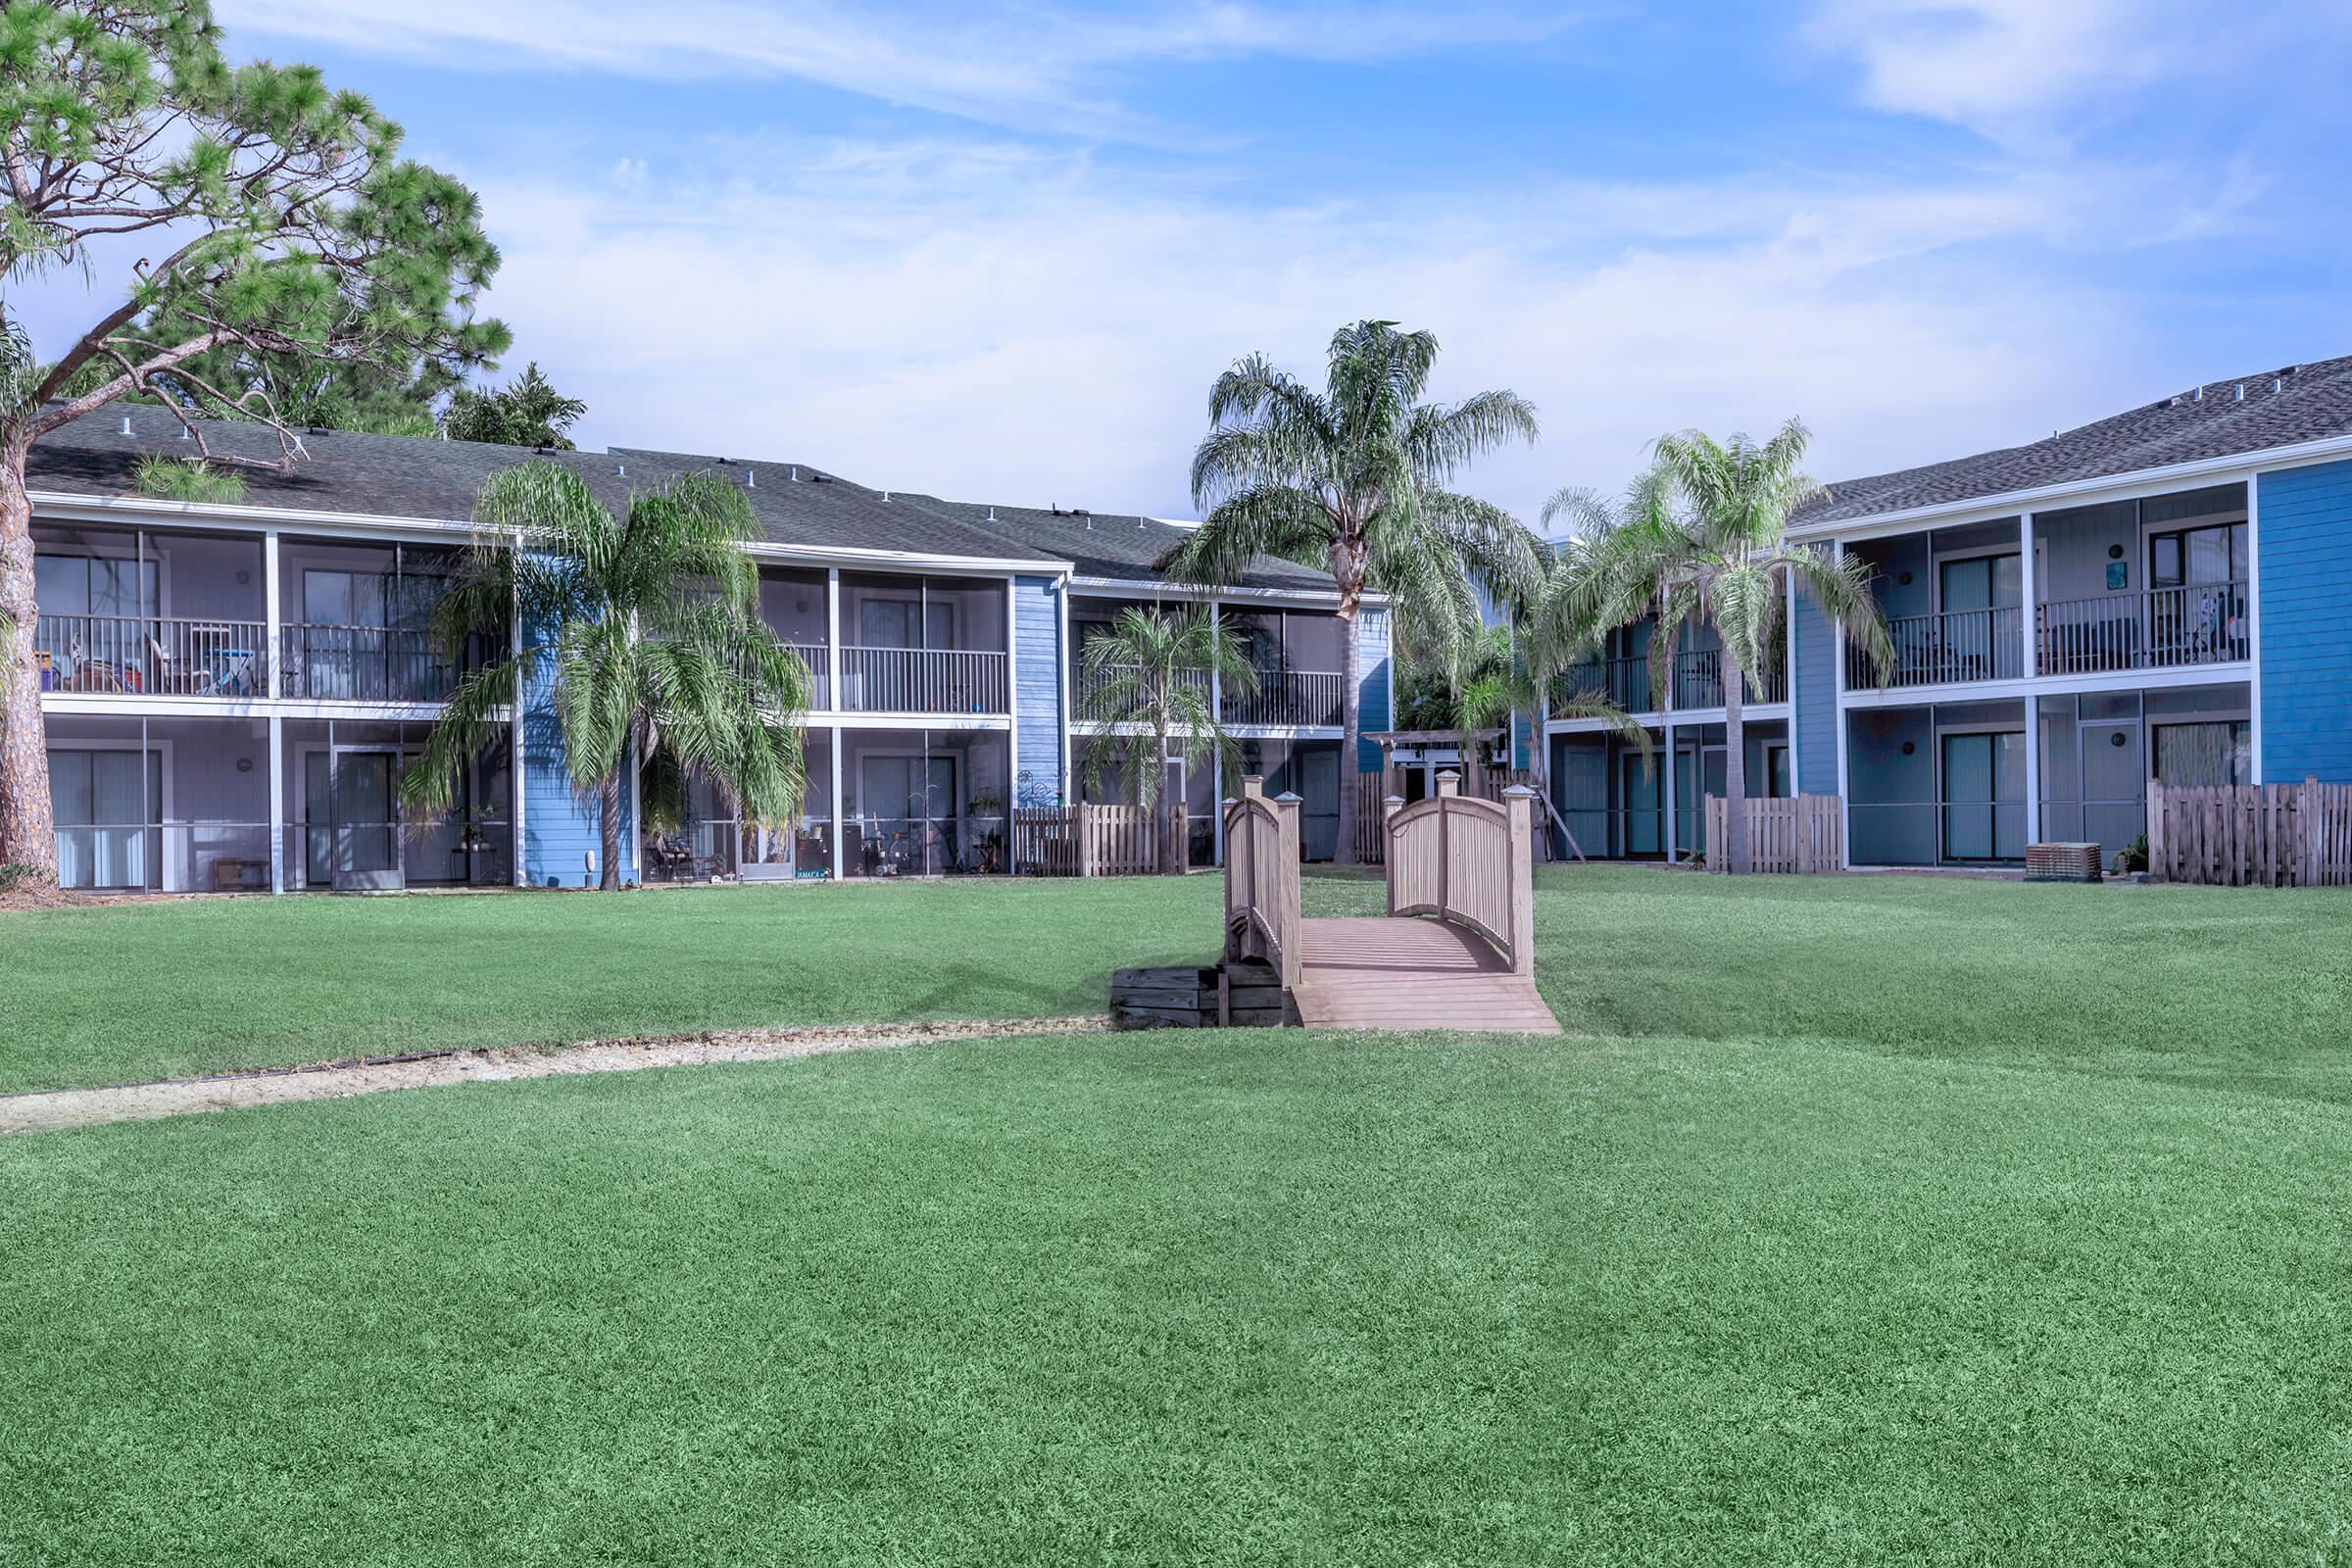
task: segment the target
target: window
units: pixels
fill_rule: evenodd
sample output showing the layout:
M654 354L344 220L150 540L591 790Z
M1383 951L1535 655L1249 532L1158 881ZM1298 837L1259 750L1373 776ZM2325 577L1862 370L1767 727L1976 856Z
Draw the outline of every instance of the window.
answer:
M1947 561L1939 564L1940 609L1947 613L1982 610L2015 608L2022 604L2022 578L2021 556L2015 553Z
M1794 795L1789 748L1786 744L1767 743L1764 753L1766 793L1770 799L1788 799Z
M2243 523L2233 522L2156 532L2149 537L2149 584L2157 589L2246 581L2248 574L2246 531Z
M2249 722L2241 720L2226 720L2155 726L2155 775L2159 782L2170 786L2202 787L2250 784L2251 780Z

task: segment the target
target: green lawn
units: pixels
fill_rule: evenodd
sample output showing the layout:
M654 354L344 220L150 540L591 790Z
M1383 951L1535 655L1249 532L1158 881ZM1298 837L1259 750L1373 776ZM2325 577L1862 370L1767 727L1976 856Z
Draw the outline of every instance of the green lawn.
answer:
M1545 873L1539 904L1542 984L1571 1032L1547 1041L1246 1033L979 1042L844 1056L384 1095L0 1141L0 1563L198 1561L427 1563L2333 1563L2352 1559L2352 899L2340 894L2039 887L1901 877L1750 881L1585 867ZM13 1082L88 1082L366 1050L761 1023L1088 1010L1114 964L1199 957L1213 937L1216 882L1127 882L189 905L0 917ZM1315 875L1308 912L1367 911L1376 882Z
M2339 1107L2256 1094L1901 1057L1803 1042L1340 1040L1263 1033L980 1043L801 1061L422 1091L23 1139L0 1145L0 1561L485 1563L2328 1563L2352 1557L2352 1127Z
M289 898L122 905L0 916L0 952L12 992L0 1023L0 1092L106 1084L420 1049L559 1042L705 1029L961 1017L1037 1017L1104 1010L1109 970L1125 964L1188 962L1214 949L1219 881L1198 878L697 889L613 895L539 893L394 898Z

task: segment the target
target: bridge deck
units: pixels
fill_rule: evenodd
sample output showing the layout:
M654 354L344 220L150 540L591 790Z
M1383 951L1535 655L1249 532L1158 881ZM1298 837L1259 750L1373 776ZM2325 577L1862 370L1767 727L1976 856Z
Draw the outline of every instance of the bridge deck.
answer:
M1499 956L1474 933L1439 919L1423 917L1304 919L1301 973L1293 995L1302 1025L1392 1030L1431 1029L1558 1034L1561 1028L1529 978L1512 974Z

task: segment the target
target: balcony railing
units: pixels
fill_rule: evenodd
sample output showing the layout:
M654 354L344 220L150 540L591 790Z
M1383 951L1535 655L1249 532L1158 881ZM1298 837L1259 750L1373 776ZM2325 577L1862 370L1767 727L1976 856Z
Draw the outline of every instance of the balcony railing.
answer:
M1007 656L1001 652L926 650L844 646L840 651L844 710L860 711L1003 714L1008 711Z
M41 613L34 631L35 662L43 691L207 697L228 700L254 699L268 695L267 632L264 623L215 618Z
M1338 726L1344 722L1345 677L1338 672L1295 670L1260 670L1255 692L1225 690L1222 694L1222 719L1227 724L1260 726Z
M410 703L446 701L462 672L453 667L439 639L427 629L295 622L280 626L282 695L306 699Z
M1894 657L1886 685L1898 688L2020 677L2023 663L2023 612L2018 606L1891 618L1887 624ZM1879 672L1858 645L1848 641L1845 678L1849 690L1875 689L1880 683Z
M2178 667L2246 661L2250 656L2249 590L2244 583L2230 582L2149 589L2135 594L2111 594L2098 599L2050 602L2039 607L2037 617L2039 673L2064 674Z
M1573 696L1597 697L1629 712L1657 711L1648 658L1639 658L1588 661L1565 671L1556 684L1561 707ZM1686 653L1676 658L1666 699L1671 710L1706 710L1724 707L1720 651L1710 650ZM1787 670L1778 664L1768 669L1761 687L1750 683L1743 695L1747 705L1787 701Z

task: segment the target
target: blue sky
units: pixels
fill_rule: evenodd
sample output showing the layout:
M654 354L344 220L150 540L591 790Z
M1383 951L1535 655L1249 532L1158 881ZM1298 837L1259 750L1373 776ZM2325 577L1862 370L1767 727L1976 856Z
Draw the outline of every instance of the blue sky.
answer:
M1539 404L1545 440L1478 468L1469 484L1529 516L1557 485L1616 486L1665 428L1763 429L1795 413L1816 429L1815 471L1827 479L2023 441L2207 379L2352 352L2343 80L2352 31L2340 5L2189 6L2159 0L1826 0L1763 7L1286 5L618 4L618 0L218 0L232 53L314 59L407 124L413 152L474 184L507 259L491 304L559 384L590 400L585 439L812 462L878 485L972 499L1192 514L1184 474L1211 378L1232 358L1257 348L1311 372L1332 326L1369 314L1434 329L1443 343L1441 396L1510 385Z

